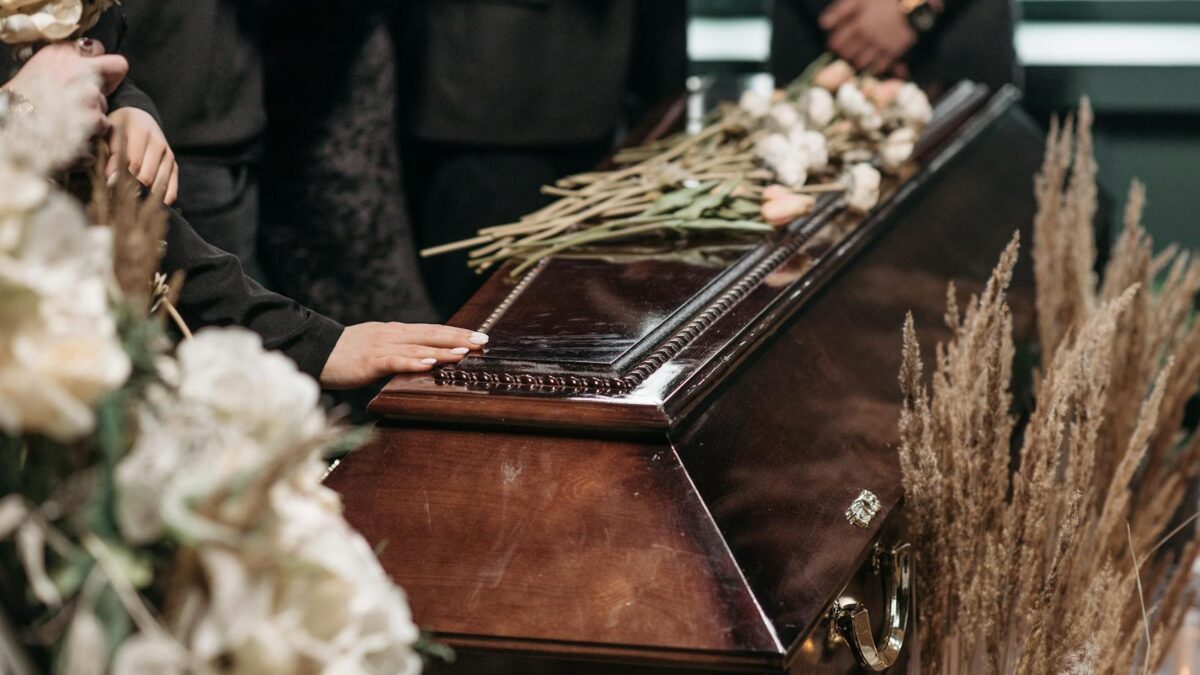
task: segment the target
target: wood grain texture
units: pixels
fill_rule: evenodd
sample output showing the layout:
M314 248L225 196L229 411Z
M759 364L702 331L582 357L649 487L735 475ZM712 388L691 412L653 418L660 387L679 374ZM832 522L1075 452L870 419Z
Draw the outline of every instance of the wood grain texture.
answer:
M384 427L377 443L346 461L330 478L330 486L342 492L348 519L372 542L396 542L383 548L380 560L409 594L416 620L443 635L520 639L528 650L558 650L579 642L597 645L589 651L627 651L652 660L677 650L717 651L761 661L778 653L777 644L761 619L735 565L670 446L584 438L551 438L521 434Z

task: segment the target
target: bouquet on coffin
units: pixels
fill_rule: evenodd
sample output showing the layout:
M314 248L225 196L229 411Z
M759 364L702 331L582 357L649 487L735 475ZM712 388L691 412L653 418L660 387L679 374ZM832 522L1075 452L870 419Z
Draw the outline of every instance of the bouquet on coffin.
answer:
M78 160L91 135L80 86L24 91L36 105L33 113L8 112L0 122L0 501L0 672L18 675L40 672L73 674L272 673L416 673L422 664L414 649L418 636L402 592L389 581L368 543L342 518L338 496L320 484L326 468L322 453L350 448L360 436L331 424L319 402L319 386L282 354L265 351L258 337L239 328L204 330L175 347L154 312L170 305L172 283L153 278L160 262L166 211L139 200L134 179L126 177L110 191L96 168L88 209L47 177Z
M470 265L479 273L508 260L517 261L511 272L515 277L544 258L583 247L653 235L708 233L769 233L814 210L818 193L839 194L850 209L866 213L878 203L883 171L896 172L912 157L917 138L933 113L927 97L915 84L898 80L881 80L855 73L847 63L827 56L814 63L789 88L766 95L748 91L737 104L721 105L698 133L677 135L616 153L614 169L571 175L541 190L560 198L517 222L480 229L477 237L423 250L423 257L469 248Z

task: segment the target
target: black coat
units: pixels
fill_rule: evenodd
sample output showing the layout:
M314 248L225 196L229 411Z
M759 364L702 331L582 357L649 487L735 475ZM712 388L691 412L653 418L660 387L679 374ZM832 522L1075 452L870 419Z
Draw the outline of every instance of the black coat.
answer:
M262 31L266 3L258 0L125 0L104 18L109 23L124 22L121 52L130 60L130 78L153 99L161 114L164 130L174 150L183 156L238 160L254 155L267 125L263 93L263 64Z
M684 91L686 8L684 0L419 0L407 4L403 20L407 67L401 83L408 109L407 132L420 140L491 146L549 146L596 142L610 135L620 126L627 104L650 106Z
M295 360L301 370L317 379L344 328L342 325L283 296L267 290L245 274L237 257L207 244L181 215L171 211L162 270L167 275L182 270L187 274L177 306L186 323L194 329L210 326L242 326L260 335L266 348L280 351Z
M1006 83L1019 83L1020 79L1013 42L1014 21L1012 0L944 0L944 9L933 31L920 40L907 59L915 81L936 94L962 80L971 80L985 84L995 89ZM806 66L826 51L827 38L817 19L833 0L775 0L772 45L772 71L781 86L799 75Z

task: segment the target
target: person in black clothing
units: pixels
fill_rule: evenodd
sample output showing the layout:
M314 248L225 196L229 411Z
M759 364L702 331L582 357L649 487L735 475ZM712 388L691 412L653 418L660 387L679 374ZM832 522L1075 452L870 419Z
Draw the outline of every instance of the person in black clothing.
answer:
M385 17L399 4L386 0L361 0L348 4L340 0L307 0L301 3L273 2L267 20L268 43L266 84L267 126L263 207L260 241L264 266L274 289L346 324L369 320L430 321L436 318L418 269L401 172L396 123L397 100L395 50ZM157 2L195 2L191 0L142 0Z
M296 361L299 367L331 390L364 387L392 373L429 371L437 363L455 363L487 342L486 334L445 326L368 322L346 327L266 288L246 276L237 258L206 243L177 212L170 213L162 270L169 274L182 269L187 277L179 299L179 311L192 327L240 325L261 335L267 348L278 349ZM98 132L108 128L102 111L114 105L110 95L117 90L129 66L121 55L102 55L102 48L65 43L48 46L0 86L7 95L19 97L23 83L35 78L66 82L88 77L95 81L94 107ZM140 101L152 116L158 117L150 101ZM36 108L18 114L38 114Z
M538 188L567 174L592 168L609 153L626 120L684 91L686 74L686 4L681 0L425 0L406 4L397 26L407 53L400 86L406 106L403 149L408 193L420 248L474 236L476 229L513 221L546 203ZM441 315L450 316L478 287L482 280L467 268L465 253L440 256L422 261L426 284Z
M256 0L128 0L106 17L106 23L125 22L121 50L131 63L131 76L155 103L176 156L182 188L177 205L206 241L236 255L255 278L263 279L256 251L259 218L258 171L266 120L263 98L263 70L261 47L262 16L266 3Z
M774 1L771 68L780 87L797 76L826 50L850 62L854 67L881 75L898 75L911 78L934 97L961 80L973 80L994 88L1021 81L1013 43L1013 8L1011 0L778 0Z
M179 161L181 184L178 206L207 242L237 255L254 278L342 323L359 323L374 319L424 322L435 317L421 281L406 220L392 120L395 105L389 46L380 45L370 27L383 28L375 2L359 2L350 13L333 2L273 3L263 0L126 0L103 21L107 37L123 22L122 52L131 60L131 75L154 100ZM272 90L280 91L281 104L267 106L267 52L279 54ZM390 69L373 79L359 75L379 63ZM282 18L275 20L270 46L265 37L276 5ZM322 83L321 95L310 95L314 80Z

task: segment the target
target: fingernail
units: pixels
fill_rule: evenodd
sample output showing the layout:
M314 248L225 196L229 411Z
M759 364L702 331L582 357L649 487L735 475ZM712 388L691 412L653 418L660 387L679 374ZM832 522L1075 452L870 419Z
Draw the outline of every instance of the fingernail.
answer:
M425 358L421 360L421 363L427 365L433 365L437 363L437 359L433 358Z
M451 350L452 353L458 355L463 355L467 354L470 350L465 347L458 347L460 348L455 348Z
M489 336L483 333L475 332L477 333L473 333L469 341L473 344L480 345L487 344L489 340Z
M114 172L110 174L106 182L108 188L112 188L116 186L118 179L118 175L115 170Z

